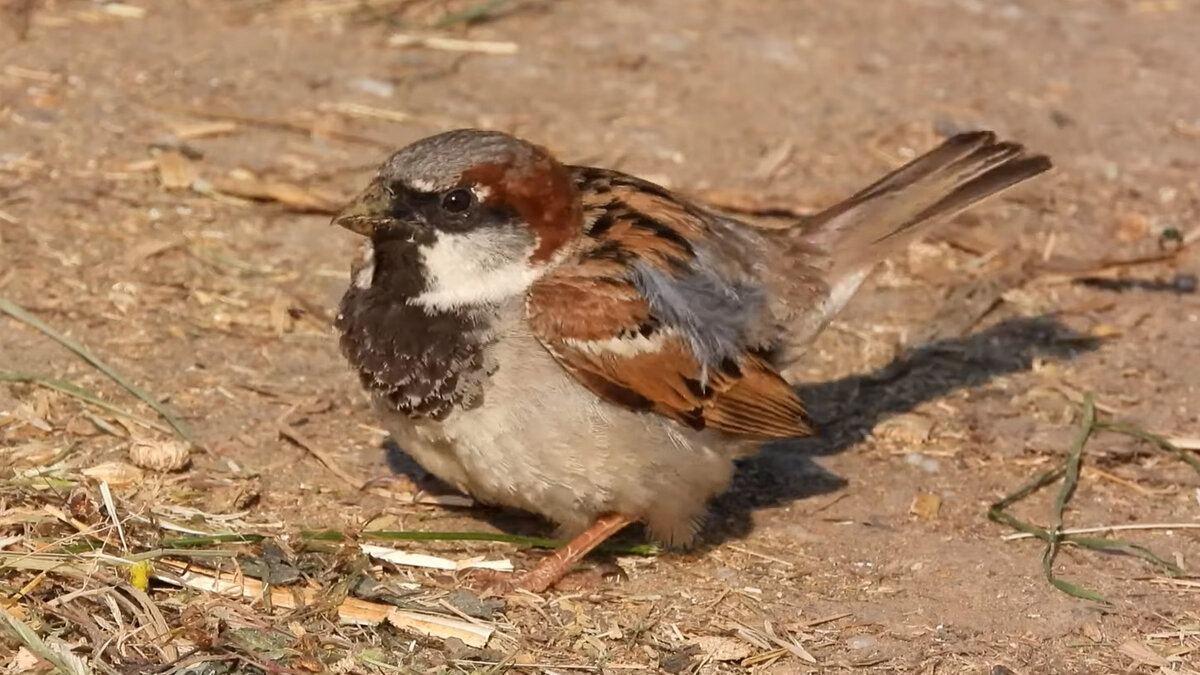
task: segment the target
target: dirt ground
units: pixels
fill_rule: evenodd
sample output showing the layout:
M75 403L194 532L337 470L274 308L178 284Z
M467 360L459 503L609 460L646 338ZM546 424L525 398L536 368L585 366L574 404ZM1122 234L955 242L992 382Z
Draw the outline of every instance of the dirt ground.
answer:
M1200 205L1200 3L1183 0L855 0L608 0L494 3L360 0L136 0L9 2L0 12L0 295L81 343L131 381L165 400L203 444L184 471L124 476L132 437L155 447L170 438L60 392L23 382L0 386L0 554L39 551L78 491L99 503L97 477L109 480L120 512L188 523L197 531L278 534L286 556L299 555L301 530L484 531L548 536L548 526L524 515L419 504L359 483L391 473L383 437L329 327L357 245L352 235L329 227L328 211L362 185L389 150L444 128L486 125L546 143L566 161L620 168L740 209L775 204L805 212L827 204L958 129L989 128L1054 157L1056 172L959 219L937 238L888 263L810 353L801 388L824 432L818 440L768 449L742 467L695 551L612 558L626 577L535 598L515 596L483 620L497 631L481 650L391 627L336 627L327 612L295 614L235 599L213 604L154 582L149 590L177 644L197 647L189 672L490 672L508 669L701 672L1140 673L1200 671L1200 584L1134 558L1064 547L1056 571L1111 600L1109 606L1069 597L1046 582L1040 542L1002 540L1012 530L987 520L987 505L1062 459L1076 434L1082 394L1093 393L1103 416L1181 439L1200 437L1200 298L1194 293ZM1084 473L1066 514L1067 526L1172 525L1118 533L1191 571L1200 565L1200 478L1184 464L1124 435L1100 434L1086 447ZM60 639L99 672L153 672L168 661L137 631L112 644L68 620L62 594L122 582L112 573L75 581L0 564L1 604L49 641ZM0 315L0 370L63 379L148 418L155 412L27 322ZM403 602L446 614L453 579L442 573L375 562L369 576L403 590ZM456 558L482 555L527 567L545 553L502 543L408 542L396 546ZM1015 507L1018 516L1048 527L1054 489ZM305 573L320 586L337 582L346 549ZM18 672L19 639L1 631L0 671ZM45 466L71 482L52 487L15 479ZM103 511L73 510L77 527L107 527ZM272 634L278 652L247 646L246 630ZM396 35L466 39L468 44L406 43ZM260 546L224 546L258 557ZM150 531L131 518L130 537Z

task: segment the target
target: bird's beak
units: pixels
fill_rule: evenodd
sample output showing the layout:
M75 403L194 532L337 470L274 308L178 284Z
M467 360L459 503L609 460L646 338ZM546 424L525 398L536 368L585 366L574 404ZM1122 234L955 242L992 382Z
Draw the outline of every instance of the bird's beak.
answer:
M390 220L388 215L391 208L392 197L379 179L373 181L367 188L349 202L331 221L332 225L337 225L364 236L370 236L378 224Z

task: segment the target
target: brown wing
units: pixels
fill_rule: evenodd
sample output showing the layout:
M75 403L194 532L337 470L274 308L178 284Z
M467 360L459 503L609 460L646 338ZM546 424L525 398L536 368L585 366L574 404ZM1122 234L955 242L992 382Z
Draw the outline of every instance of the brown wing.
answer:
M576 259L553 270L532 286L526 303L531 328L545 347L579 381L602 398L631 409L657 413L697 429L710 428L761 440L812 435L813 430L801 400L764 357L765 345L750 344L746 337L754 332L744 325L759 320L751 311L763 289L701 265L696 253L713 234L702 212L676 201L660 188L620 174L580 168L579 173L589 233Z

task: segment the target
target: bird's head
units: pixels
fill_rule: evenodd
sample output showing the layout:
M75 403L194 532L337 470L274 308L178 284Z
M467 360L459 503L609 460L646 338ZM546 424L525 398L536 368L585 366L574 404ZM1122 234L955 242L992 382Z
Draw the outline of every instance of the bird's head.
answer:
M331 221L370 240L372 257L366 279L356 275L356 284L372 283L385 255L403 252L394 263L419 266L420 270L406 270L406 278L419 277L419 293L409 301L443 310L491 303L523 293L553 262L557 254L582 232L582 207L570 172L542 148L504 133L467 129L442 133L416 142L396 152L383 165L372 182Z

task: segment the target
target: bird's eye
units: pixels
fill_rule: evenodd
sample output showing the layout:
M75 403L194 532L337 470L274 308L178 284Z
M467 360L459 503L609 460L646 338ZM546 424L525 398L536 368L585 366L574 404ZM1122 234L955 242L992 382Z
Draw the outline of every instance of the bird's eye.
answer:
M474 195L469 189L461 188L457 188L444 194L441 200L441 205L444 210L450 213L459 214L465 213L474 205L475 199Z

